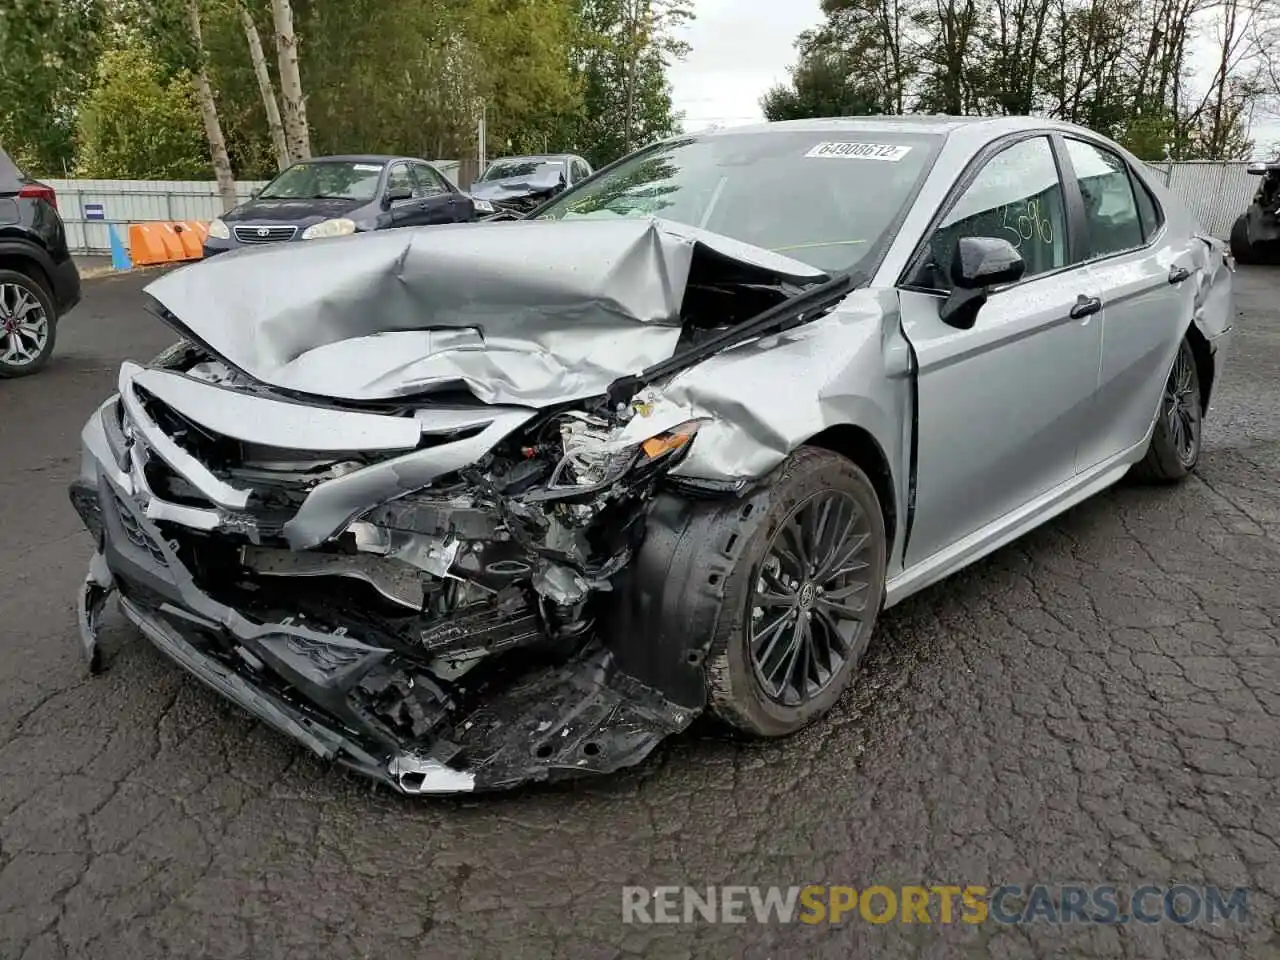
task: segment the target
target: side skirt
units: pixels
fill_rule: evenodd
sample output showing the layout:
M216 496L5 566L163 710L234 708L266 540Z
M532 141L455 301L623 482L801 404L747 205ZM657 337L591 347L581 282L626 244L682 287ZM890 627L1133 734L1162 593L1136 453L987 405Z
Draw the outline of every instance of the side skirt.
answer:
M884 608L888 608L1010 543L1062 513L1116 483L1145 455L1155 424L1154 418L1146 437L1136 445L1074 477L990 524L892 578L887 582Z

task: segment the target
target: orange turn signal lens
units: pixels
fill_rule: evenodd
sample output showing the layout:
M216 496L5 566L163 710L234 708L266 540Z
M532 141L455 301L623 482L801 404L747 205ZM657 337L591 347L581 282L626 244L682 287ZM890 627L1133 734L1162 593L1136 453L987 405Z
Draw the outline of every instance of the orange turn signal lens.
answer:
M691 438L691 434L663 434L649 439L643 442L642 449L648 458L654 459L678 449L688 443Z

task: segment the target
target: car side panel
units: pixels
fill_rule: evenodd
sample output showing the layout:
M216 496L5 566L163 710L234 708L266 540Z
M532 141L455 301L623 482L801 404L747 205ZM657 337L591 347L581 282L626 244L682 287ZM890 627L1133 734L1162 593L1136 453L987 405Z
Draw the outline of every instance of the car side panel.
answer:
M1032 279L993 294L979 312L972 330L957 330L938 319L941 295L901 290L903 326L916 354L918 386L916 508L905 561L910 568L1075 476L1077 451L1091 413L1102 333L1096 315L1074 320L1069 314L1078 297L1096 295L1086 271L1068 270Z
M1166 239L1155 246L1093 263L1087 267L1101 293L1104 308L1101 315L1102 349L1098 386L1080 455L1081 468L1088 468L1133 446L1146 436L1159 405L1164 385L1180 342L1193 321L1196 264L1186 239ZM1170 271L1180 267L1187 269L1191 276L1177 284L1169 283Z

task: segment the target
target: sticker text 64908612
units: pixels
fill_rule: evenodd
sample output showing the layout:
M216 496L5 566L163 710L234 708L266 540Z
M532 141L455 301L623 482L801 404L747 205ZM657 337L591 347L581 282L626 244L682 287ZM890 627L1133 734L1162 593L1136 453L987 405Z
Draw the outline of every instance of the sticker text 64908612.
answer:
M811 158L830 158L876 160L895 162L899 161L911 150L910 146L852 142L824 142L816 145L805 156Z

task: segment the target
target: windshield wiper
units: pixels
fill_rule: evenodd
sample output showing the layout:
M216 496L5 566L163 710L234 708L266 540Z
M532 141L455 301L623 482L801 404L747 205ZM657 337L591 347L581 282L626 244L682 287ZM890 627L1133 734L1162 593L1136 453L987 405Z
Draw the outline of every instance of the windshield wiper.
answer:
M777 333L809 322L826 313L844 299L855 285L853 275L841 272L742 323L714 335L685 351L653 365L636 374L621 377L612 382L606 392L607 403L613 411L629 403L644 386L688 368L731 346L768 333Z

